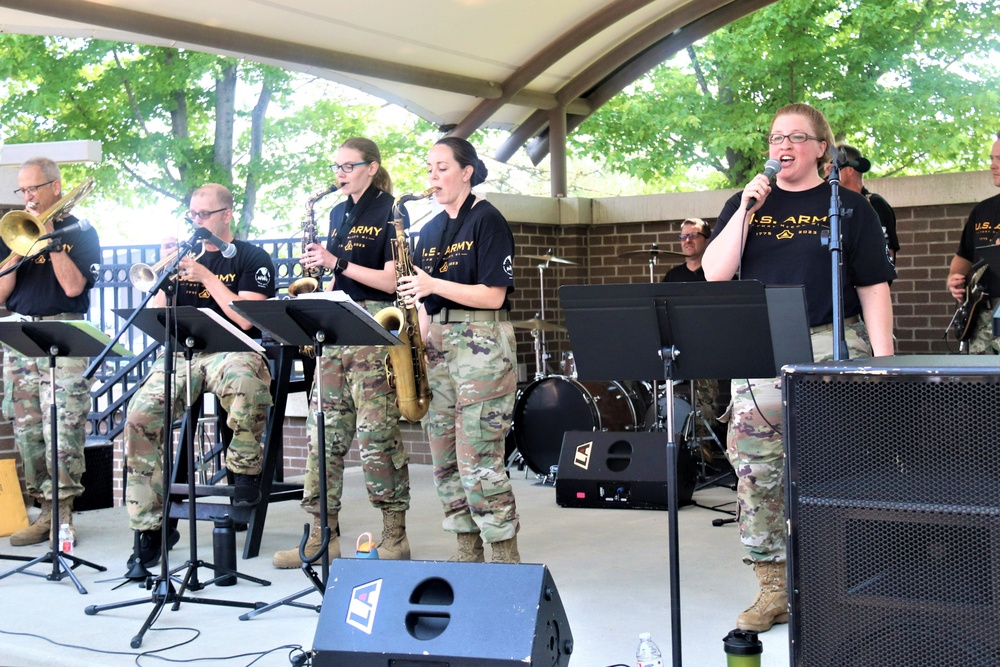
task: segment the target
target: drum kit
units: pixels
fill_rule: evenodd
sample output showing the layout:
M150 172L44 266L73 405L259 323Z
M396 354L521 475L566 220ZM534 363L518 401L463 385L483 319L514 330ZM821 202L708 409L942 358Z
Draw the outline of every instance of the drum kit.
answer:
M564 354L559 374L547 374L546 365L549 356L545 347L545 333L566 333L566 327L546 321L544 309L544 270L574 264L571 260L555 257L550 249L546 254L525 256L538 261L542 310L535 318L513 323L515 328L531 330L535 350L535 373L533 381L518 392L515 402L512 427L507 437L506 450L508 465L528 468L545 482L555 482L564 433L568 431L614 431L633 432L665 430L666 392L655 383L628 381L584 381L578 379L572 353ZM675 435L678 442L688 438L693 441L695 421L699 418L708 423L692 405L697 405L691 383L691 402L681 396L674 397ZM684 256L680 253L662 250L653 243L649 248L624 252L618 256L622 259L644 258L649 262L650 282L655 281L655 267L661 255Z

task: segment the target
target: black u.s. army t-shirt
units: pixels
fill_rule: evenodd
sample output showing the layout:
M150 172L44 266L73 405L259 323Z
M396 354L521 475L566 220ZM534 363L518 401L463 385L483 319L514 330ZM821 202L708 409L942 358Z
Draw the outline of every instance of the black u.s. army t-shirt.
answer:
M970 262L975 262L975 248L984 245L994 245L1000 237L1000 195L996 195L981 202L974 207L963 230L958 250L956 254Z
M810 326L829 324L833 318L831 253L828 246L821 242L823 231L828 232L831 188L827 181L814 188L799 192L784 191L776 183L762 207L755 213L750 225L742 261L742 278L759 280L766 285L801 285L805 287ZM896 276L887 256L885 238L877 215L864 196L840 187L842 208L849 212L840 216L844 271L844 317L851 317L861 313L861 306L855 288L892 281ZM739 192L725 204L713 232L713 241L740 206Z
M442 243L442 233L448 220L447 212L442 212L426 224L422 230L415 250L414 261L419 267L434 277L468 285L505 286L507 291L501 308L510 310L509 296L514 290L513 271L514 245L513 235L507 222L500 212L486 200L480 200L469 211L447 248L439 249L436 244ZM443 308L469 308L469 306L443 299L435 294L424 299L424 306L429 315L437 314Z
M275 296L275 280L273 263L270 256L262 249L246 241L234 240L237 251L233 257L225 259L219 251L206 252L196 261L206 267L224 283L228 289L237 294L242 291L259 293L268 298ZM208 289L202 284L197 282L178 280L177 305L211 309L226 317L222 307L212 298ZM250 338L260 338L260 332L255 326L245 332Z
M92 227L84 231L71 231L58 239L64 246L63 250L75 264L87 283L81 294L75 297L68 297L55 276L48 253L42 254L30 261L23 262L17 271L17 282L5 305L8 310L21 315L37 317L68 313L87 313L90 305L90 290L94 287L101 262L101 250L97 231ZM71 215L53 223L56 231L79 222L77 218ZM0 239L0 258L6 257L10 251L4 242Z
M391 241L394 237L395 228L391 225L393 197L371 185L356 202L346 201L339 203L330 213L331 228L327 243L327 250L339 258L372 269L381 270L392 257ZM334 289L343 291L355 301L369 300L388 301L395 299L395 293L387 293L353 280L341 274L335 277Z

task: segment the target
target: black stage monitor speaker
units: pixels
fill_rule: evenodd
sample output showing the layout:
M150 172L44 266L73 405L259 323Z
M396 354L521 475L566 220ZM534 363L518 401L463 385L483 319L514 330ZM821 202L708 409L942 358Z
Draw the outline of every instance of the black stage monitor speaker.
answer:
M362 559L334 559L314 641L314 666L345 667L494 667L521 666L562 667L568 665L573 646L572 633L554 582L545 565L462 563L426 561L389 561Z
M1000 364L996 356L893 357L792 367L784 374L786 473L789 522L790 632L792 665L812 667L880 667L922 665L981 667L1000 665Z
M666 433L660 432L635 432L567 431L564 436L556 482L556 501L560 506L571 507L641 509L668 509ZM677 445L678 467L677 473L679 506L690 504L696 480L697 471L689 450L682 441Z

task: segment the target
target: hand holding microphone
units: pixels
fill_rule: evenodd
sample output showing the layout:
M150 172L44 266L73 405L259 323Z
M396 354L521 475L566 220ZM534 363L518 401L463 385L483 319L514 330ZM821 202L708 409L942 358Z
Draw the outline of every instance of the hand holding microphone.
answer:
M777 173L781 171L781 163L776 159L771 158L765 164L765 168L763 174L769 183L773 183ZM758 201L758 197L750 197L747 201L747 209L748 211L754 208Z

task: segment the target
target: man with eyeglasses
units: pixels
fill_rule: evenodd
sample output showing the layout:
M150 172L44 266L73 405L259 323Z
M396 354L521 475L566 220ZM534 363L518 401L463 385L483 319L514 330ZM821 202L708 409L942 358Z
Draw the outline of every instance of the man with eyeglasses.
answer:
M705 221L698 218L690 218L683 221L680 236L682 253L685 257L685 262L668 270L661 282L692 282L705 281L705 274L701 266L702 258L711 235L711 229Z
M55 375L59 407L58 432L59 498L52 498L52 471L47 458L51 448L48 420L50 407L49 362L47 358L28 358L5 346L3 414L13 422L14 438L22 455L27 492L42 508L34 523L10 536L11 547L43 543L60 529L52 524L52 502L58 502L60 522L68 525L75 545L77 539L72 518L73 500L85 492L81 480L85 467L84 450L87 416L91 406L89 382L83 377L90 359L59 357L56 364ZM92 228L81 230L75 229L52 239L42 254L0 279L0 298L8 310L28 320L81 320L86 318L90 304L90 291L95 283L101 260L101 251L97 232ZM26 211L39 217L62 198L62 182L59 166L49 158L35 157L23 163L18 173L18 187L15 193L23 196ZM47 219L41 231L45 235L79 222L75 216L67 215L57 220ZM0 239L0 256L12 254L11 263L23 260Z
M952 296L960 303L966 300L967 277L976 259L975 252L976 247L987 245L1000 245L1000 195L996 195L981 202L973 208L965 225L957 251L951 262L947 282L947 287ZM970 354L1000 354L1000 337L992 336L992 307L996 305L996 298L991 305L984 298L978 308L973 309L968 315L975 320L973 333L967 343ZM990 153L990 168L994 185L1000 188L1000 132L998 132Z
M858 149L845 143L841 143L837 145L840 168L840 184L846 188L863 195L868 201L876 212L880 220L887 247L888 256L894 267L897 252L900 248L896 230L896 219L894 211L889 203L881 196L868 190L864 184L864 176L871 168L871 162L861 154ZM831 165L827 164L826 169L828 177Z
M233 197L229 190L220 184L208 184L197 189L191 196L188 218L195 225L205 228L221 240L234 245L237 253L228 258L213 244L205 242L205 252L198 257L186 256L179 261L176 305L209 308L223 316L252 338L260 338L260 331L231 308L232 301L264 300L275 295L274 265L268 253L247 241L234 240L232 233ZM255 352L196 353L191 362L193 400L205 392L212 392L228 416L227 424L233 433L225 454L226 467L234 476L234 507L251 507L261 500L258 479L262 464L261 438L271 401L270 388L271 377L265 357ZM164 493L161 461L164 423L164 370L162 358L157 360L130 403L124 431L126 458L126 503L134 535L134 551L126 567L139 563L148 568L158 563L160 556ZM186 361L178 354L172 400L175 419L185 408ZM166 305L166 296L160 291L151 303L158 308ZM180 538L176 529L169 530L168 549Z

